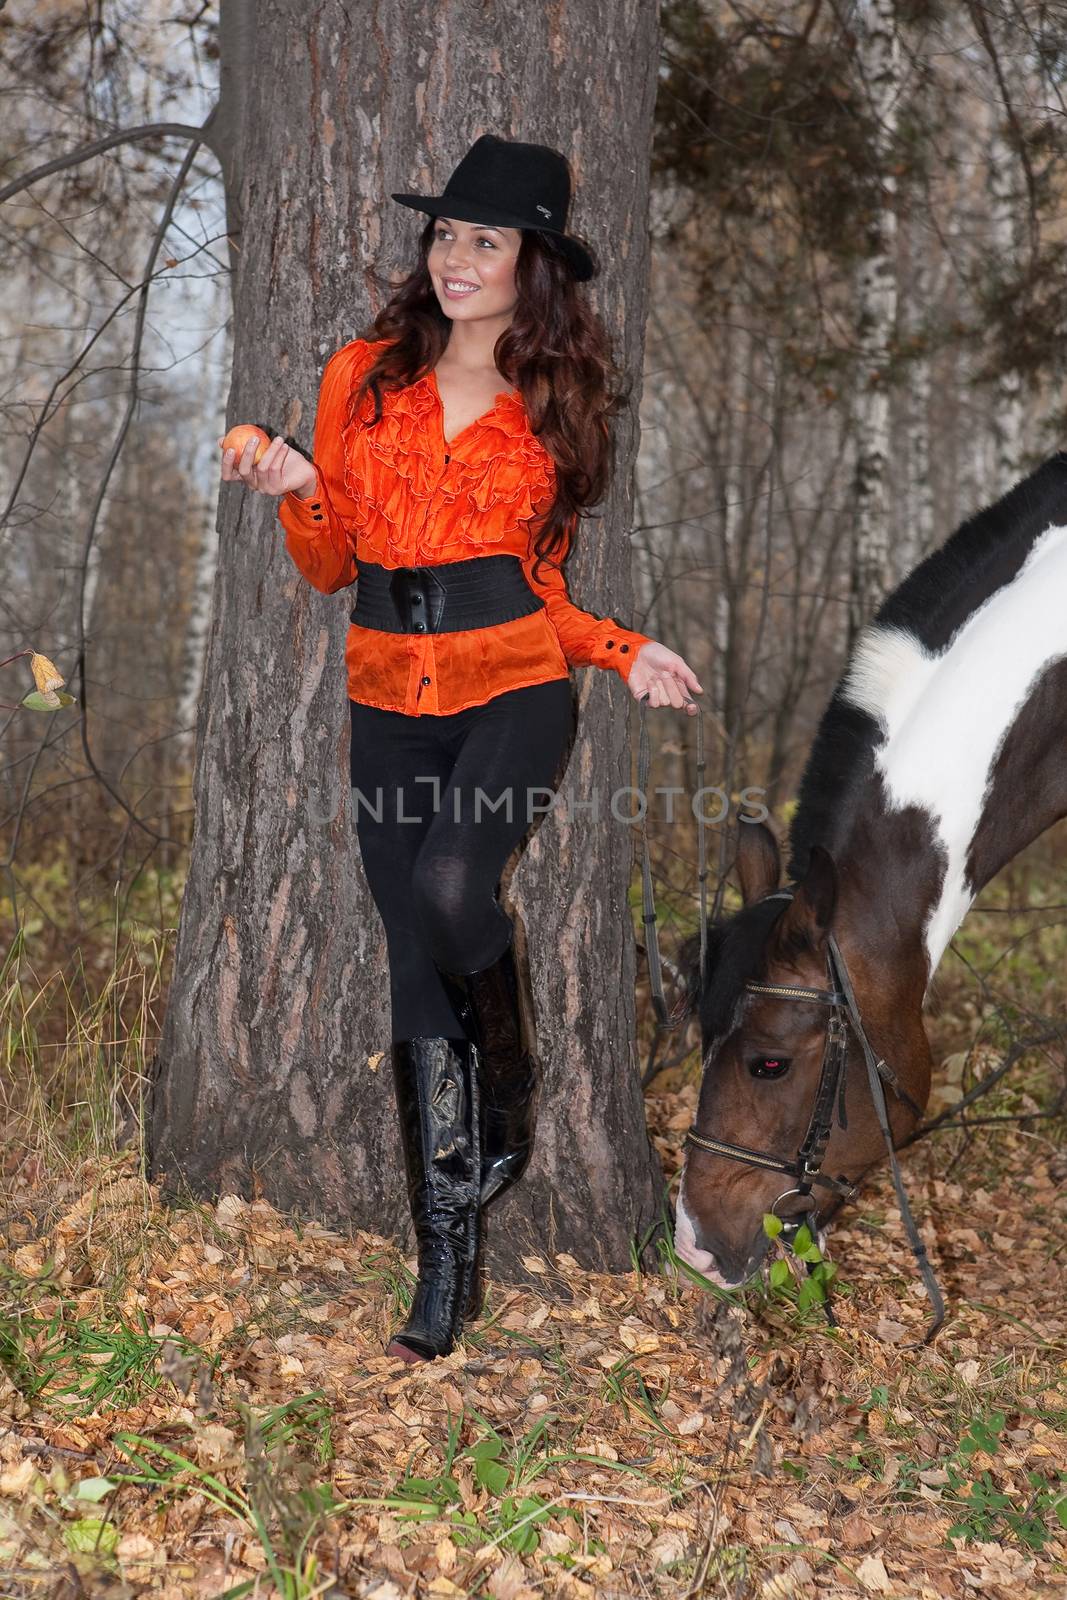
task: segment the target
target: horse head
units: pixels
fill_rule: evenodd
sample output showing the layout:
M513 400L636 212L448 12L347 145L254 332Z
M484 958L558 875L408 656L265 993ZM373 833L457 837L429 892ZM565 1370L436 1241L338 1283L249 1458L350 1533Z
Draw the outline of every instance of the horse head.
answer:
M777 840L767 827L754 823L740 826L738 865L743 909L710 927L700 1011L703 1065L699 1098L676 1207L676 1246L679 1256L722 1286L735 1287L758 1269L768 1244L761 1220L772 1209L785 1220L806 1216L814 1229L821 1225L864 1171L885 1154L874 1106L865 1087L865 1064L859 1039L834 1001L836 985L828 956L831 933L845 943L849 907L843 907L837 868L826 849L812 845L807 871L787 892L779 890L781 863ZM905 1093L921 1106L929 1093L930 1054L921 1019L923 976L912 967L885 983L869 938L852 940L848 964L866 1030L878 1051L897 1064ZM813 1118L821 1099L825 1132L814 1190L800 1193L790 1170L813 1133ZM891 1114L895 1134L915 1122L904 1102L894 1101ZM692 960L696 938L685 953Z

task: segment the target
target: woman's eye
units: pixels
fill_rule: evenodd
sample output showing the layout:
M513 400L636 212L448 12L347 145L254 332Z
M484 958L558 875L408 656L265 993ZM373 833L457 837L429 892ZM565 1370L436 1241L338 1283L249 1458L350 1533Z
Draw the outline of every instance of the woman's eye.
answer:
M482 236L477 242L480 244L488 244L491 248L495 248L494 241ZM435 236L437 241L441 242L448 236L447 233L439 231Z
M749 1071L753 1077L764 1079L775 1079L783 1077L789 1070L791 1063L791 1058L782 1056L762 1055L751 1058L749 1065Z

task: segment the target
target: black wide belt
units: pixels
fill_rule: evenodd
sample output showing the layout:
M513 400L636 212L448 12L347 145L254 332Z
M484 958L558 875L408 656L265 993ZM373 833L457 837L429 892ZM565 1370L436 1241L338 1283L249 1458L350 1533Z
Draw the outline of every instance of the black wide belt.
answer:
M450 632L486 627L521 618L544 607L544 600L529 586L518 556L501 554L433 565L391 568L362 560L358 562L357 595L350 622L361 627L396 633Z

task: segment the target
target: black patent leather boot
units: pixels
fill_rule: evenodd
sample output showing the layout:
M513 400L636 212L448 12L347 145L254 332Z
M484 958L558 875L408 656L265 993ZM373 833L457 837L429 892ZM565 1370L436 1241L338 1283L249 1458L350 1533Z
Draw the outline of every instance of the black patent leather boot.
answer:
M450 1353L465 1316L473 1314L478 1301L480 1150L479 1094L474 1050L466 1039L420 1037L392 1044L394 1079L411 1208L418 1245L418 1280L408 1319L387 1346L387 1353L412 1362Z
M529 1048L513 940L490 966L468 975L439 970L461 1022L476 1047L482 1122L481 1203L484 1207L522 1177L532 1149L540 1081L539 1067Z

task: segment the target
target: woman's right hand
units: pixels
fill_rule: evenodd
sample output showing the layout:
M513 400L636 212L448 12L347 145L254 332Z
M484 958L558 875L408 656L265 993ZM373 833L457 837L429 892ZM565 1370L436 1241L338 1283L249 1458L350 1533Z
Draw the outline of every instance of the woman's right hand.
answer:
M241 481L252 490L272 496L278 496L290 491L307 496L314 492L317 482L315 467L302 454L287 444L282 436L275 436L256 465L254 458L259 441L253 437L249 439L239 457L231 447L222 454L221 475L223 481ZM218 445L222 446L224 438L218 438Z

